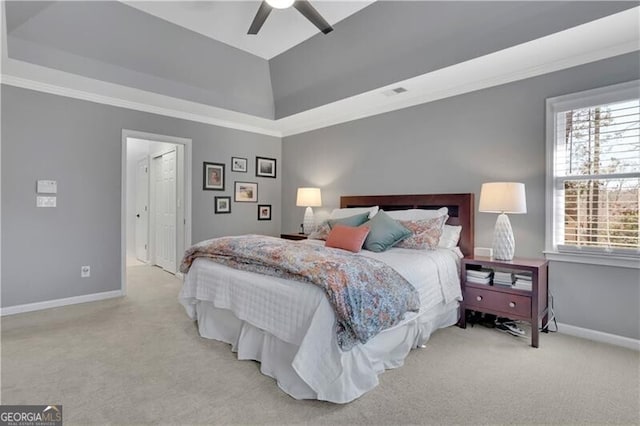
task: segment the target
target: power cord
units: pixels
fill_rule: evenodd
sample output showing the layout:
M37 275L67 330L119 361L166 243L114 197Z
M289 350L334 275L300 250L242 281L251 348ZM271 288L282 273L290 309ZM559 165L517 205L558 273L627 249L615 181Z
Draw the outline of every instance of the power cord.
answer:
M474 311L469 311L469 315L467 317L467 323L472 327L476 324L481 324L487 327L493 328L502 323L521 324L527 322L518 320L514 321L507 318L498 318L494 315L486 314ZM548 309L547 322L540 327L539 330L546 333L559 331L555 313L554 304L554 295L549 291L550 304ZM552 322L554 329L550 329L549 327ZM505 331L503 327L500 331ZM519 335L524 336L524 333Z
M546 332L558 332L558 326L555 313L554 306L554 297L551 291L549 291L550 304L548 312L548 319L546 324L542 324L541 331ZM555 329L551 330L549 326L552 321Z

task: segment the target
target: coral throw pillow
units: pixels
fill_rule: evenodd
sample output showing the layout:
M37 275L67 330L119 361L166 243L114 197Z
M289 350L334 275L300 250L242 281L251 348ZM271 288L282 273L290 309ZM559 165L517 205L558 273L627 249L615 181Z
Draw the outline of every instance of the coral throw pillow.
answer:
M325 245L327 247L339 248L356 253L361 250L365 240L370 231L369 227L364 226L356 227L352 227L336 224L331 230L327 238Z

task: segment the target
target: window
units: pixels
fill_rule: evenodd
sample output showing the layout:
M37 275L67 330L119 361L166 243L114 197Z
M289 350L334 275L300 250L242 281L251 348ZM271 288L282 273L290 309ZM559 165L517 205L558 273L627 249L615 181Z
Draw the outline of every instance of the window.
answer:
M640 86L638 81L622 84L547 100L547 254L551 259L640 267ZM564 254L567 256L553 257L548 254Z

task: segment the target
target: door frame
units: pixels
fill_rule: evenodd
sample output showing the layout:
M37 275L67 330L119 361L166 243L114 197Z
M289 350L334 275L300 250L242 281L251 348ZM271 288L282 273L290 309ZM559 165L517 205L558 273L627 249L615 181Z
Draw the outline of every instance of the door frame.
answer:
M127 129L122 129L121 160L121 281L121 292L123 296L126 295L126 207L127 185L127 146L129 138L169 143L183 146L184 155L183 160L178 166L182 167L184 180L182 185L183 191L183 199L184 223L182 234L183 247L177 247L178 250L183 248L185 249L191 245L192 213L192 139L151 133ZM180 272L175 275L180 276Z

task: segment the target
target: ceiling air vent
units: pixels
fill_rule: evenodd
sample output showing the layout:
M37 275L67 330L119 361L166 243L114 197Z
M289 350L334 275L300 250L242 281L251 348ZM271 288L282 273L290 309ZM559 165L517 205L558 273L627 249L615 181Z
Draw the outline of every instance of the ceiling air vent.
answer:
M408 91L403 87L395 87L397 88L390 89L383 92L382 92L385 96L389 97L397 95Z

